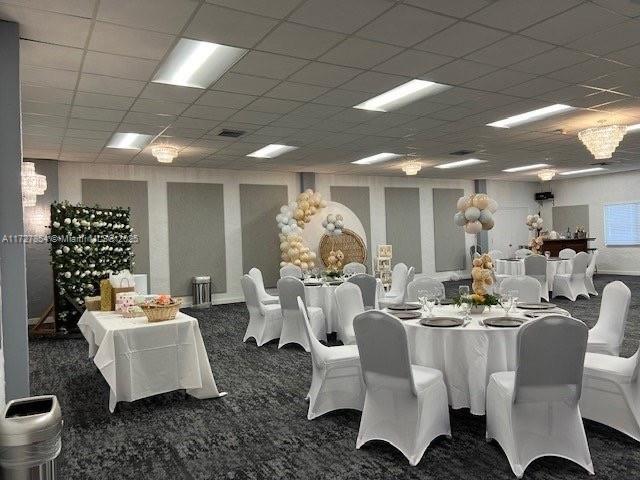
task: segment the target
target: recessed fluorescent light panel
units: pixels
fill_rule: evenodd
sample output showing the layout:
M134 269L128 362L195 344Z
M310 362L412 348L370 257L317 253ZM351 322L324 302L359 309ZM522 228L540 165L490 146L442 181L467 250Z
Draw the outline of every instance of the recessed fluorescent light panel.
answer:
M434 168L444 169L457 168L477 164L482 163L486 163L486 160L483 160L471 158L471 159L462 160L454 162L438 165Z
M605 168L599 167L594 167L596 168L592 168L577 170L561 172L560 175L571 175L589 173L593 172L606 170Z
M503 172L513 173L518 172L547 167L550 165L542 163L540 164L534 164L525 166L517 167L506 169L503 170Z
M206 88L218 79L247 52L243 49L213 43L182 38L163 63L153 79L152 82L199 88Z
M638 124L636 124L627 126L627 132L636 131L636 130L640 130L640 123Z
M366 157L352 162L350 162L354 164L367 165L375 164L391 160L402 157L403 155L392 153L384 152L372 156Z
M486 125L498 128L509 128L535 121L541 120L545 118L575 109L575 107L562 104L555 104L550 106L513 116L491 123Z
M262 148L247 155L248 157L263 158L274 158L279 156L290 151L296 150L299 147L277 144L271 144Z
M406 83L353 107L353 108L373 111L386 112L399 108L416 101L424 97L438 93L450 88L450 86L423 80L412 80Z
M107 148L109 148L140 150L144 148L154 137L153 135L149 135L134 133L114 133L107 145Z

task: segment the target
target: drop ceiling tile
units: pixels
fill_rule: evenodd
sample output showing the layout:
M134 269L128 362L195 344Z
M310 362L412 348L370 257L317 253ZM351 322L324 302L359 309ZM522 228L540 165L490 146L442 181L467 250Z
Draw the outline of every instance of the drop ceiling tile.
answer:
M132 111L146 113L155 114L178 115L184 111L188 106L188 104L175 102L154 100L150 99L138 98L131 108Z
M269 113L277 113L282 114L287 113L299 107L302 103L295 101L277 99L273 98L261 97L256 100L246 107L247 110Z
M228 108L197 105L193 105L183 112L182 116L210 120L216 120L221 121L227 119L238 110Z
M581 83L599 76L609 74L621 69L625 68L624 66L604 59L594 58L585 62L562 69L548 74L547 76L569 83Z
M185 35L195 39L239 47L252 47L270 31L276 25L278 21L213 5L204 4L198 11L186 30Z
M449 0L405 0L405 3L436 12L442 13L456 17L463 18L472 13L481 9L490 3L488 0L457 0L453 2Z
M121 110L115 110L74 105L71 111L71 117L74 118L112 122L119 122L123 119L125 112Z
M308 0L289 17L291 21L315 27L349 34L354 32L392 6L394 4L386 0Z
M65 134L65 137L74 138L82 138L98 140L106 141L110 138L111 134L110 132L100 131L83 130L75 129L68 129Z
M429 72L421 77L423 79L451 85L459 85L491 72L497 70L497 67L468 60L459 59L445 65Z
M640 20L629 20L610 28L589 34L569 44L568 47L596 55L602 55L640 43Z
M190 103L196 100L203 92L201 89L155 83L148 83L140 95L143 98L147 98L159 100L165 100L186 103Z
M308 128L315 125L319 120L315 118L306 117L300 116L290 113L272 122L271 126L285 127L292 128Z
M90 50L108 53L158 60L164 56L173 42L175 37L166 34L130 28L102 22L96 22L89 45Z
M227 119L234 122L240 122L259 125L264 125L268 124L281 117L281 114L275 113L268 113L255 111L243 110L234 114Z
M455 22L453 19L416 8L404 5L398 5L357 32L357 36L369 39L406 47L411 46L423 40L434 33L447 27Z
M73 97L73 91L48 87L23 84L21 86L21 100L25 100L41 102L71 104Z
M525 30L523 34L535 38L560 45L566 44L588 34L620 23L627 18L591 3L584 3L569 11L556 16Z
M636 66L640 66L640 44L607 55L607 57L617 61L622 62L628 65Z
M374 70L391 74L404 75L412 77L417 77L442 65L451 62L453 58L431 53L414 50L406 50L387 61L375 67Z
M117 131L122 132L135 132L147 135L151 135L155 136L159 134L167 126L166 124L156 125L147 124L141 123L123 123L118 126ZM137 115L144 115L142 114L134 114ZM132 115L131 113L128 115Z
M375 72L365 72L342 86L343 89L353 90L375 94L379 94L384 92L409 81L408 78L395 75L392 75Z
M515 85L534 79L534 76L523 72L505 69L501 69L497 71L464 84L465 87L487 91L498 92L513 85Z
M176 136L191 139L198 139L203 136L206 130L202 129L196 129L180 127L171 126L163 133L167 136Z
M20 37L24 39L82 48L89 34L91 23L90 19L66 15L61 15L53 13L16 7L0 4L0 16L3 20L17 22L20 26Z
M79 70L82 59L82 55L83 51L80 49L26 40L20 40L20 61L21 65L29 65L43 67L48 67L66 70Z
M509 35L505 32L467 22L459 22L429 38L415 47L419 49L451 56L460 57L495 42Z
M74 101L74 105L120 110L127 110L133 104L134 98L130 97L83 92L77 92Z
M23 66L20 68L21 82L28 84L44 86L69 90L75 89L78 73L74 71L66 70L60 70L49 68L42 68L30 66Z
M528 72L534 74L545 75L556 70L580 63L588 60L592 58L580 52L576 52L562 47L558 47L535 56L523 61L510 66L511 69Z
M243 108L258 97L242 94L218 91L206 91L196 102L197 105L201 105L239 109Z
M272 88L280 82L276 80L228 72L210 88L216 90L252 95L261 95Z
M136 80L148 81L152 78L153 73L159 62L158 61L97 52L91 51L87 51L83 65L83 72Z
M326 105L315 103L306 103L297 108L293 113L304 117L315 118L319 119L328 117L333 115L345 109L341 106L330 105Z
M96 121L94 120L79 119L70 118L67 129L80 129L113 132L119 124L115 122Z
M256 135L267 136L282 138L297 134L300 130L299 129L282 127L266 126L256 131Z
M448 105L434 102L432 97L427 97L427 98L413 102L395 111L398 113L401 113L409 115L414 115L419 116L428 115L433 112L436 112L443 109L448 108Z
M500 0L491 3L489 6L469 16L469 20L501 29L516 32L568 9L580 3L580 0L556 0L549 2L538 2L527 0Z
M331 87L335 87L349 80L362 72L362 70L318 62L312 62L291 76L288 80L315 85Z
M66 116L70 110L70 106L65 104L55 103L33 102L22 99L21 108L22 113L28 113L46 115Z
M23 121L22 131L23 135L33 135L53 137L61 137L64 135L65 129L61 127L54 127L39 125L33 125Z
M50 127L60 128L64 128L66 125L66 118L62 116L44 115L28 113L24 113L22 116L22 120L25 124L30 125L38 125Z
M263 52L255 51L250 51L232 67L231 71L238 73L262 76L271 78L284 79L308 63L308 61L290 57Z
M293 10L303 0L271 0L267 1L261 0L206 0L210 3L233 8L234 9L248 12L275 18L283 18Z
M80 80L78 86L78 91L116 95L135 97L139 94L145 85L145 83L141 81L122 79L98 75L84 73L80 75Z
M255 152L256 148L255 144L248 143L236 142L237 143L230 144L224 147L218 152L220 155L239 156L245 156L250 153Z
M100 0L97 18L99 20L137 28L175 34L179 33L199 3L192 0L140 0L136 1L126 0Z
M304 58L313 59L321 55L345 38L344 35L314 28L285 22L281 24L274 30L258 45L258 49L281 54L296 56Z
M328 88L311 85L288 82L284 81L275 87L266 94L270 97L290 100L305 101L309 101L325 93L329 90Z
M369 93L351 91L338 89L334 89L313 100L317 103L336 106L351 107L363 102L371 97Z
M502 92L505 94L529 98L538 96L548 92L569 86L566 83L546 77L538 77L536 78L518 85L507 88Z
M597 4L603 7L616 11L616 12L629 17L640 17L640 4L631 0L592 0Z
M512 35L491 45L467 55L466 58L475 61L492 65L501 66L507 66L516 63L543 52L552 49L552 45L517 35Z
M380 63L401 52L401 48L367 40L352 37L341 43L332 49L320 58L321 61L354 67L368 69Z

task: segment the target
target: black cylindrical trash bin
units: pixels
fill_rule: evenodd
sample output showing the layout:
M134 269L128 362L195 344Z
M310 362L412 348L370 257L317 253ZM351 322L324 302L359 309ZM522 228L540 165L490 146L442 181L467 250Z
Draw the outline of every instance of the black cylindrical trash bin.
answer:
M211 276L197 276L193 277L192 284L192 290L193 300L192 307L198 307L203 308L211 306Z
M55 461L61 450L62 415L56 396L48 395L12 400L6 405L0 423L0 477L4 480L54 480L56 476Z

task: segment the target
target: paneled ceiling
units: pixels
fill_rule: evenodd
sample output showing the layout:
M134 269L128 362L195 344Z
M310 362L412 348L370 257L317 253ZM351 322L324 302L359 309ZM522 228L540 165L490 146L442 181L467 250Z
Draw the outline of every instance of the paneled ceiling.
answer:
M182 150L173 165L235 169L400 175L403 160L368 166L350 164L354 160L381 152L404 153L424 163L420 177L536 179L534 173L505 174L501 169L536 163L550 163L560 169L584 168L595 161L576 137L577 131L599 123L640 124L640 1L632 0L397 0L0 0L0 18L20 23L24 157L115 164L157 164L148 147L141 152L104 148L113 132L164 133L159 141L171 142ZM150 83L155 71L181 37L246 48L249 52L207 90ZM352 106L415 78L449 84L452 88L389 113L356 110ZM555 103L566 103L580 110L511 129L487 128L486 123ZM640 131L627 133L607 169L617 171L640 168ZM432 165L462 159L449 153L463 149L475 151L471 156L489 162L454 170L438 170ZM273 159L254 159L245 155L270 143L294 145L299 149ZM238 139L217 136L222 129L238 129L248 132Z

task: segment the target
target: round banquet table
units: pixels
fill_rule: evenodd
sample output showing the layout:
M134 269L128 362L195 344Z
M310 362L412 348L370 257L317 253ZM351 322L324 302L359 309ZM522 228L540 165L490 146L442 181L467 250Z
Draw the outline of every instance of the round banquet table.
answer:
M521 276L525 275L525 268L524 259L496 259L495 264L496 269L495 271L496 275L502 275ZM571 273L572 260L568 259L547 259L547 276L549 289L551 290L553 285L553 280L556 274L566 274Z
M495 307L480 314L473 314L470 323L465 327L445 328L422 326L418 319L403 322L407 329L408 342L412 364L425 366L437 369L442 372L447 387L449 404L453 409L469 408L472 414L484 416L486 388L491 374L502 371L514 371L516 366L516 349L518 328L487 327L479 322L484 319L503 315L503 309ZM434 307L434 316L444 316L463 317L462 312L457 307L449 306ZM519 317L526 321L530 320L524 313L542 313L518 309L512 309L510 316ZM569 315L566 310L557 308L544 312Z

